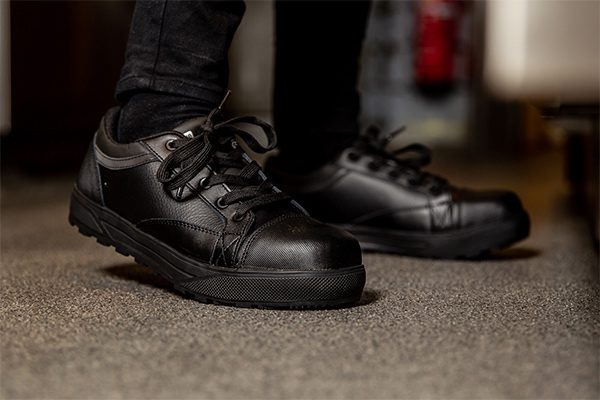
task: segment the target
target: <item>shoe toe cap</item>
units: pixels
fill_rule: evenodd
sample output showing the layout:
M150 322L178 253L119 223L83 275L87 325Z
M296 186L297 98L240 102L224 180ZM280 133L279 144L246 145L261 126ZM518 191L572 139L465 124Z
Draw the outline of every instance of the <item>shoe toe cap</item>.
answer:
M304 215L293 215L279 218L263 225L248 239L240 256L240 266L281 270L295 270L302 271L339 269L363 264L359 242L350 234L340 229L324 224Z
M523 207L519 198L514 192L508 191L463 191L460 195L460 205L461 225L464 227L487 222L527 218L527 214Z

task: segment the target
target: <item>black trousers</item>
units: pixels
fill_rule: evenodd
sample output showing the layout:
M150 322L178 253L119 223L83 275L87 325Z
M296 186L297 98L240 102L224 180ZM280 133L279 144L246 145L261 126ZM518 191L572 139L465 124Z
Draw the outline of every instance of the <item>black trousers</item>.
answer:
M276 2L276 52L274 106L274 118L282 158L292 164L301 162L310 156L313 162L325 160L354 140L358 134L359 94L356 87L359 68L359 58L370 5L368 1L282 1ZM116 90L116 97L122 103L136 91L155 91L202 99L217 105L228 86L229 67L227 56L231 41L245 11L245 4L241 1L189 1L137 1L132 22L124 66Z

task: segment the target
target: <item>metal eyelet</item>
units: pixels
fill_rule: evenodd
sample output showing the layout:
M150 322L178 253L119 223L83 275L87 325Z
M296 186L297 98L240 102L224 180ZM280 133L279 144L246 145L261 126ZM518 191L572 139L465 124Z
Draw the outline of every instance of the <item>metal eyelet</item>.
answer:
M356 161L358 161L361 157L361 155L354 152L350 152L349 154L348 152L348 159L355 162Z
M170 151L172 151L176 149L175 144L174 146L175 140L176 139L169 139L165 144L166 149Z
M368 168L373 171L379 171L381 169L381 165L380 165L377 163L373 162L369 162L368 164Z
M224 209L228 207L229 205L224 203L223 197L219 197L216 202L217 207L221 209Z
M237 212L234 212L231 218L233 222L238 222L242 221L245 217L246 214L241 214L236 211Z
M392 170L388 172L388 176L393 179L395 179L399 177L400 175L397 170Z
M199 186L203 189L208 189L212 186L205 183L209 177L207 176L205 177L203 177L199 182Z
M438 186L434 186L429 189L430 194L436 196L440 195L442 192L441 188L438 187Z

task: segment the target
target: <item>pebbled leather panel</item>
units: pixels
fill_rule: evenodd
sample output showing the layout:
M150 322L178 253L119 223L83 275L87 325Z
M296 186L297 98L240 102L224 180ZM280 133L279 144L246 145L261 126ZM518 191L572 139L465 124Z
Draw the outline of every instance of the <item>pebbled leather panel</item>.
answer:
M184 221L160 218L155 219L149 219L138 224L138 227L147 233L157 238L181 252L204 263L208 263L212 264L213 252L216 245L221 235L221 232L202 226L191 224Z
M286 214L272 220L258 228L247 240L239 256L239 264L247 267L270 268L288 270L292 269L313 270L332 269L362 264L361 252L356 239L348 233L334 227L323 224L309 217L299 214Z
M106 206L135 224L139 223L147 219L162 218L185 221L191 224L202 226L208 226L217 231L221 229L225 220L221 214L211 205L207 206L206 202L198 197L181 202L174 199L166 193L161 183L156 180L156 171L160 163L155 162L125 170L111 170L100 166L100 173Z
M211 174L211 167L206 167L197 174L184 188L172 191L169 195L179 201L184 201L194 196L201 196L210 204L214 206L218 198L227 193L226 187L222 184L214 186L208 189L200 188L199 184L201 179ZM176 133L168 134L142 141L147 147L158 159L163 160L171 153L167 146L168 141L182 137ZM229 218L234 211L230 209L220 210L219 212Z
M94 153L94 140L92 140L82 163L77 180L77 186L81 192L91 199L100 204L104 204L100 184L100 177Z

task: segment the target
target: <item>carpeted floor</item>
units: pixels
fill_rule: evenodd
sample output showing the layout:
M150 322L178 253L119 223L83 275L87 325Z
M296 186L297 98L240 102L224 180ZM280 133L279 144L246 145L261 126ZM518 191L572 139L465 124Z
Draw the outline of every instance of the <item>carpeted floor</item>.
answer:
M1 397L6 398L479 398L600 398L599 370L600 300L598 277L598 256L592 248L585 223L569 215L565 206L565 189L557 179L559 166L552 167L552 159L540 158L518 172L479 169L448 171L449 175L469 176L469 182L481 186L507 185L520 191L533 217L534 227L531 238L514 248L480 261L435 261L378 254L365 255L368 281L361 304L354 308L324 311L279 311L242 309L202 304L179 296L148 270L76 233L66 222L70 181L64 178L38 179L11 176L4 178L2 190L2 299L0 304L1 365Z

